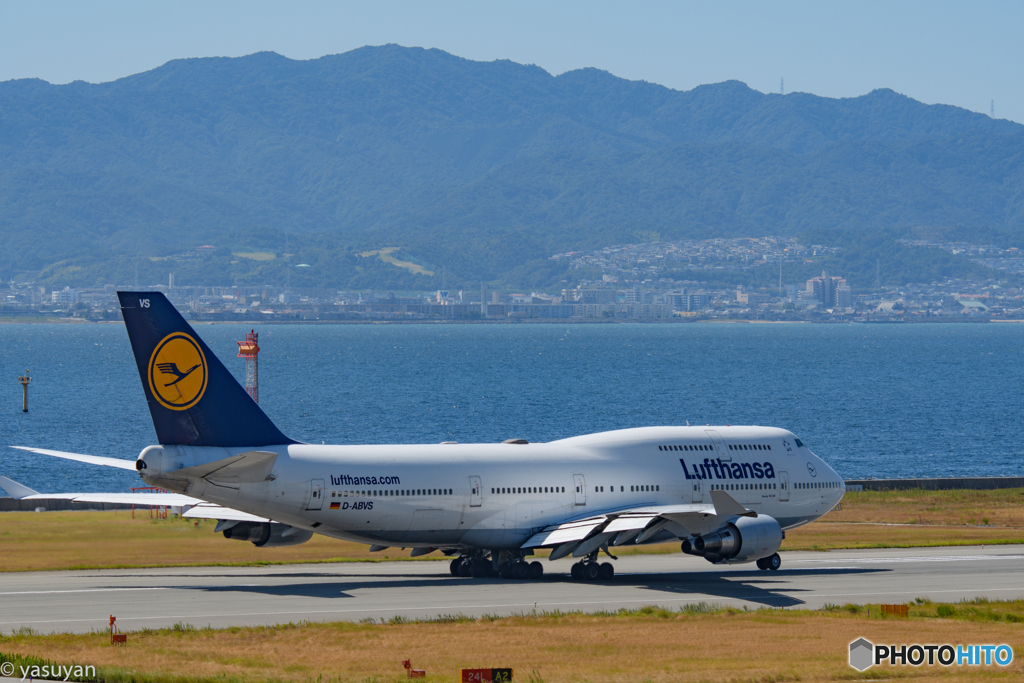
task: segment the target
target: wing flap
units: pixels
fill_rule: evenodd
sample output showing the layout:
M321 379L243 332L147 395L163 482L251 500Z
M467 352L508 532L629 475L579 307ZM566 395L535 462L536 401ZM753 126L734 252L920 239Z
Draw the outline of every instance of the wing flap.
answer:
M605 516L550 526L531 537L522 547L526 548L553 545L560 545L570 542L583 540L607 520Z
M247 522L270 522L270 519L261 517L241 511L223 507L212 503L202 502L189 510L182 515L183 518L206 519L214 519L224 521Z
M605 527L604 531L609 532L616 532L636 530L641 530L645 528L651 520L658 516L655 514L631 514L620 516L614 519Z
M561 557L571 553L576 557L593 551L591 539L601 538L596 547L607 541L619 545L634 541L640 543L655 536L660 531L668 529L674 533L678 531L700 529L715 521L709 518L747 516L756 517L757 513L744 507L724 491L711 491L712 502L661 506L647 506L615 511L604 514L548 526L528 539L521 548L556 547L551 558Z

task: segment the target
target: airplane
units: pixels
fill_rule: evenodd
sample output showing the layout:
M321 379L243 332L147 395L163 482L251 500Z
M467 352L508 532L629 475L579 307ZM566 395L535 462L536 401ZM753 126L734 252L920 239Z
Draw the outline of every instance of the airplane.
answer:
M123 317L159 443L144 448L135 461L18 446L21 450L105 466L136 470L145 484L172 492L163 494L40 494L5 477L0 483L17 498L47 498L183 506L183 517L218 519L216 533L267 548L298 545L316 534L371 545L370 551L408 547L414 557L438 551L452 559L448 568L455 576L538 579L545 567L530 557L542 549L550 550L549 561L572 557L571 576L577 580L606 581L614 577L614 565L599 561L600 552L614 559L615 548L679 541L682 552L718 565L754 562L759 569L776 570L782 565L778 551L786 531L818 519L841 501L845 492L844 480L788 429L753 426L666 426L623 429L538 443L513 438L501 443L401 445L318 445L295 442L280 431L161 292L118 291Z

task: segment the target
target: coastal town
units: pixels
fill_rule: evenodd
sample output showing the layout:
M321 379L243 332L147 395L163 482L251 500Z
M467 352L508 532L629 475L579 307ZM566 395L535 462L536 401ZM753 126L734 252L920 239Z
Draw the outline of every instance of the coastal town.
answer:
M853 294L841 278L825 275L802 285L787 285L781 296L736 289L704 289L699 286L668 289L651 282L625 289L596 285L564 291L560 294L485 291L482 305L480 291L394 292L355 292L302 288L244 287L174 288L159 284L151 289L165 292L187 319L217 321L483 321L574 320L584 322L642 321L656 322L719 319L837 321L907 321L1024 318L1024 290L1001 287L997 281L955 281L917 285L871 294ZM47 294L31 287L16 287L0 308L0 317L69 317L90 320L115 320L119 318L114 286L77 290L67 288Z
M910 322L1024 319L1024 291L997 280L957 280L854 291L841 274L827 273L794 283L782 279L787 265L838 251L821 245L803 246L792 240L768 237L617 245L596 251L555 254L550 259L601 272L601 279L581 280L557 292L498 290L483 285L478 289L418 291L354 291L292 287L178 287L172 280L146 288L165 292L188 319L203 321L287 322L432 321L492 322L565 321L588 322L676 322L706 320L742 320L832 322ZM117 284L88 288L52 288L29 282L12 282L0 294L0 320L65 319L112 321L120 318L115 292L138 287ZM1016 273L1024 270L1018 251L960 244L912 243L965 254L991 267ZM778 286L755 289L742 286L709 286L715 271L738 271L768 267L781 274Z

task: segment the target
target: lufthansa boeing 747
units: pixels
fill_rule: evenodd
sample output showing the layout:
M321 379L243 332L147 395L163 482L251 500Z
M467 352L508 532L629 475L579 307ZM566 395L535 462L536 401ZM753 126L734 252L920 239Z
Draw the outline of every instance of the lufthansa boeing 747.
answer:
M535 444L519 439L493 444L367 445L311 445L289 440L269 419L165 297L160 292L119 292L120 305L159 443L145 448L135 461L23 447L32 452L96 464L136 470L146 484L173 492L168 494L41 494L0 476L0 485L17 498L47 498L183 506L185 517L217 519L225 537L269 548L304 543L315 533L383 548L410 548L413 556L439 551L450 557L452 574L477 577L536 578L544 572L542 563L528 560L539 549L550 549L549 561L573 557L572 577L583 580L607 580L615 573L611 563L598 561L600 552L612 557L616 547L678 540L684 552L717 564L756 562L760 569L777 570L782 562L777 552L787 530L818 519L843 499L843 479L788 430L755 426L651 427L618 430Z

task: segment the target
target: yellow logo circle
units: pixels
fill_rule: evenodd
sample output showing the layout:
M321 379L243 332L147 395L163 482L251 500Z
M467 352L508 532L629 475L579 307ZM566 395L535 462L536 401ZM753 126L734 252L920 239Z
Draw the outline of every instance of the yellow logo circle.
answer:
M198 343L188 333L176 332L165 337L155 348L150 359L148 377L151 393L161 405L172 410L185 410L195 405L203 396L207 383L207 367L204 355Z

